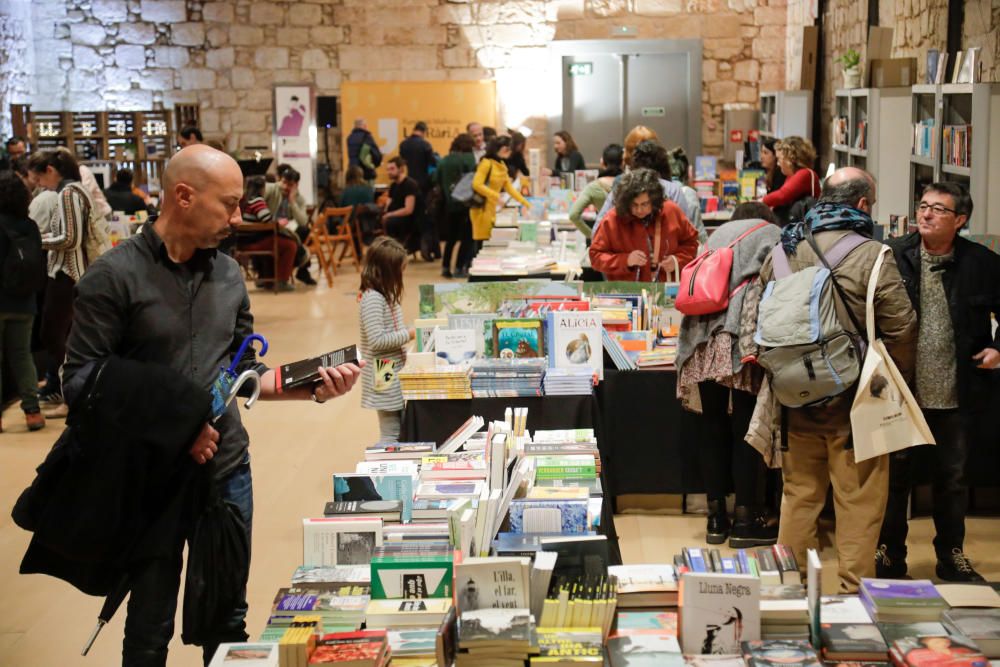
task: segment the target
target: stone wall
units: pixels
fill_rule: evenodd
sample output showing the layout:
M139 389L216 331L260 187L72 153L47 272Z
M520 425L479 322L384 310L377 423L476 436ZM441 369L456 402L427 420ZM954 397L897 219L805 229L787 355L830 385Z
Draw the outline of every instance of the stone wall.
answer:
M988 0L966 0L965 7L965 17L963 33L963 44L966 48L977 46L981 47L981 54L983 66L982 78L986 81L1000 81L1000 2Z
M12 131L8 104L12 101L23 100L30 94L31 73L33 69L32 28L30 3L26 0L0 0L0 104L4 108L0 114L0 137L9 137Z
M702 38L704 42L703 85L703 144L706 151L720 151L723 139L722 105L738 102L756 104L759 88L774 89L785 86L785 44L784 39L788 0L376 0L32 0L35 26L35 88L26 100L39 109L137 109L186 102L199 102L205 134L225 138L230 148L270 144L271 87L274 82L311 82L319 94L337 94L343 81L497 79L501 128L526 123L539 135L546 135L545 109L538 108L539 92L548 87L546 47L552 40L607 39L619 24L634 27L638 39Z

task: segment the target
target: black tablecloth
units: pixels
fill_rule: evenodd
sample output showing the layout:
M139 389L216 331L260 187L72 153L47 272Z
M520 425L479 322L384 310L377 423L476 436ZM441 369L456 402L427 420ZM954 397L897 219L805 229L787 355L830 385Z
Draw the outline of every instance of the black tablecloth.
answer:
M540 429L594 428L599 443L602 437L601 415L595 397L589 395L507 398L483 398L448 400L407 400L404 410L400 437L401 441L433 441L440 444L471 416L478 415L488 421L503 420L506 407L528 407L528 431ZM602 451L602 469L601 480L604 491L601 522L601 532L606 535L612 564L622 564L621 553L614 521L613 495L609 493L608 470Z

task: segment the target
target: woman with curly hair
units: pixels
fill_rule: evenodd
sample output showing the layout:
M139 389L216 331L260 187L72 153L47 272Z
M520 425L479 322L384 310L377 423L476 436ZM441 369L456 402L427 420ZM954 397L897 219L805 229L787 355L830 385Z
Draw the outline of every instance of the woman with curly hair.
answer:
M798 202L806 198L818 199L821 192L821 185L819 177L812 168L817 156L816 151L809 140L797 136L792 136L778 142L775 147L778 160L778 166L786 180L780 188L767 194L762 201L782 217L782 209L787 210Z
M637 169L624 175L616 188L615 205L595 232L590 250L590 257L593 268L604 273L609 280L659 281L665 282L674 265L672 258L676 258L678 267L682 268L695 257L698 246L698 234L677 205L664 199L664 192L657 173L650 169Z

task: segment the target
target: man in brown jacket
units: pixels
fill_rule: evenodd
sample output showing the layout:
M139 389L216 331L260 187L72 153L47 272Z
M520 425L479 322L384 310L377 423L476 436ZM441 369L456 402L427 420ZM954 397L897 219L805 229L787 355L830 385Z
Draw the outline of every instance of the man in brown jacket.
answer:
M888 455L856 463L851 445L850 409L856 391L853 387L819 407L786 408L788 451L783 453L784 495L778 541L791 547L801 567L805 566L807 548L818 548L817 521L832 483L837 523L835 540L841 593L855 593L862 578L876 575L872 557L878 538L888 495ZM806 215L805 221L785 228L781 237L793 272L820 262L810 246L804 239L804 226L809 226L821 251L826 252L850 231L870 238L874 227L870 215L876 196L876 183L871 175L855 167L837 170L826 180L819 203ZM903 376L909 381L913 373L917 320L892 254L885 256L874 299L876 325L882 339ZM832 269L846 299L834 298L841 325L850 332L855 329L845 308L850 308L858 322L864 322L867 285L882 244L874 240L861 243ZM770 256L762 266L761 279L766 284L774 276Z

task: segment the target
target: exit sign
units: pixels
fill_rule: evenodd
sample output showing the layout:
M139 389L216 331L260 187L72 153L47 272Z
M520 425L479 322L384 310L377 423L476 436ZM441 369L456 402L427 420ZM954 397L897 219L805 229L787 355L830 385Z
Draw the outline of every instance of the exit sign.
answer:
M581 76L588 76L593 74L593 62L579 62L569 64L568 69L568 73L570 77Z

